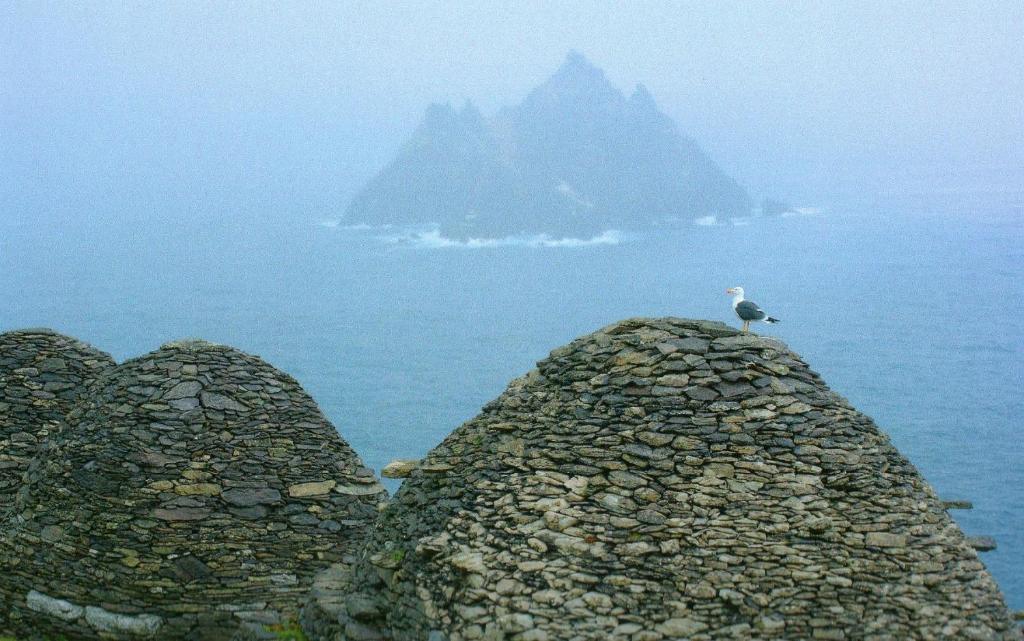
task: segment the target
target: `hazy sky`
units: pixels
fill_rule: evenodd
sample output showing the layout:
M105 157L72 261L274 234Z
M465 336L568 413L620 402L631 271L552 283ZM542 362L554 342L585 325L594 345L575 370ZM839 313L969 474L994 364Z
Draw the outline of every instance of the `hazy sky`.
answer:
M112 217L135 213L155 216L234 214L329 216L340 212L355 189L386 162L431 102L474 100L486 114L515 101L553 72L571 48L584 53L626 93L639 81L648 87L663 110L757 197L770 193L801 203L858 193L1019 189L1024 172L1024 2L887 2L676 3L666 2L429 2L261 3L219 2L85 3L5 2L0 5L0 216L41 214Z

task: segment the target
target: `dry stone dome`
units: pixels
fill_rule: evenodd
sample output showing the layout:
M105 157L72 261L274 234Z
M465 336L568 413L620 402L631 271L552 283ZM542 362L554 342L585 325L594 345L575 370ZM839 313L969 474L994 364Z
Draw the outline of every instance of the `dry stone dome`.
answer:
M21 476L34 456L40 442L48 437L84 393L90 383L116 364L109 355L76 340L47 329L28 329L0 334L0 515L9 507L21 483Z
M11 632L82 638L228 639L240 624L259 625L295 615L316 571L331 564L351 561L353 546L360 544L386 493L294 379L257 358L230 348L196 341L171 344L109 371L96 385L91 395L71 412L64 427L30 468L0 539L0 591Z
M781 343L708 322L636 319L615 324L557 350L433 450L397 493L373 532L364 559L347 573L339 567L322 576L304 619L307 631L324 639L472 640L677 639L1011 639L1009 614L998 588L924 479L868 418L855 410Z

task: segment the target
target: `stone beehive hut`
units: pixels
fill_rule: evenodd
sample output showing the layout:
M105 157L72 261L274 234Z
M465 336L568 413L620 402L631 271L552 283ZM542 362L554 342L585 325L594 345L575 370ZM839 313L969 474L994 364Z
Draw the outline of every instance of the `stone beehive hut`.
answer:
M82 639L107 638L226 639L242 624L259 625L294 616L316 569L349 561L352 548L361 543L385 491L294 379L258 359L233 349L196 341L172 344L109 371L77 407L30 468L0 538L0 592L10 631Z
M0 515L9 507L21 483L21 476L34 456L40 442L48 438L94 380L116 364L110 356L90 346L47 329L31 329L0 333Z
M374 530L362 560L348 573L338 567L322 577L305 617L306 629L321 639L472 640L665 639L1010 639L1009 614L997 586L922 477L867 417L854 410L782 343L738 332L718 323L640 319L618 323L557 350L433 450L401 488Z

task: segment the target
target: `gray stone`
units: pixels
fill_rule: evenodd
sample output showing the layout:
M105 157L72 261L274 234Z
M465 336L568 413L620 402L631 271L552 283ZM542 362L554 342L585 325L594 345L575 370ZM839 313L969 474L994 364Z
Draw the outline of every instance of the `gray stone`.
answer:
M221 497L224 501L232 505L240 507L249 507L262 504L269 505L280 503L283 500L280 491L272 488L232 488L222 492Z
M708 629L708 625L700 621L690 618L671 618L655 626L657 631L667 636L675 638L686 638L704 631Z
M35 590L31 590L26 597L26 604L28 608L34 611L66 621L72 621L81 617L84 615L84 608L65 600L51 597Z
M231 507L228 509L229 513L246 520L259 520L265 518L268 513L268 509L262 505L251 505L253 506L241 507Z
M708 387L698 386L692 386L683 390L686 395L695 400L704 401L708 401L716 399L719 395L717 391Z
M178 399L183 399L189 397L194 397L198 396L202 389L202 385L197 381L184 381L179 383L163 395L163 399L167 400Z
M972 536L967 538L968 544L977 551L981 552L994 551L997 547L997 542L993 537L987 536Z
M338 483L334 480L327 480L323 481L316 481L306 482L290 485L288 489L289 496L296 498L304 497L308 497L328 494Z
M322 521L318 524L318 528L331 532L336 532L341 531L342 527L340 523L332 519Z
M47 358L37 363L37 367L40 372L57 372L68 369L68 365L66 360L62 358Z
M211 570L207 565L193 556L189 555L175 559L171 564L172 569L175 574L181 581L188 582L208 578L211 574Z
M193 521L205 519L211 514L211 510L207 509L191 507L181 507L179 508L160 508L154 509L152 513L153 517L159 519L167 521Z
M372 483L368 484L340 484L335 486L332 490L336 493L352 496L374 496L386 492L386 488L379 483Z
M699 354L706 354L709 348L710 341L701 338L692 337L670 341L679 351L686 353Z
M90 626L101 634L129 634L144 638L153 638L163 625L163 618L151 614L127 615L110 612L102 608L87 605L85 609L85 619Z
M320 520L315 515L308 513L300 513L289 517L289 522L300 525L318 525Z
M199 408L199 400L196 398L182 398L179 399L168 401L168 405L172 408L182 411L190 411Z
M346 624L344 630L346 641L382 641L384 638L379 630L367 626L357 622L353 621Z
M50 525L41 529L40 538L45 542L50 543L54 543L60 540L63 535L63 530L60 526Z
M419 466L419 459L399 459L390 462L382 469L381 474L383 477L396 479L401 478L407 478Z
M754 387L747 383L737 383L733 384L722 384L716 387L724 398L734 398L747 395L755 394L756 392Z
M887 532L868 532L865 537L865 543L870 546L890 548L905 547L907 543L906 536Z
M220 394L209 392L201 392L200 399L204 407L216 410L224 410L236 412L241 412L247 409L244 404L236 400Z

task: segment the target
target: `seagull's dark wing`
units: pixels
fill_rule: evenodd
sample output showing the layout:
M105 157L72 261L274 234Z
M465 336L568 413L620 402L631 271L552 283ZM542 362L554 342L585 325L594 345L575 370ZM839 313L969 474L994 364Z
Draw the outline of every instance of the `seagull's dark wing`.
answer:
M752 321L761 320L766 317L766 313L761 310L756 304L750 301L743 301L736 305L735 310L740 319L747 321Z

